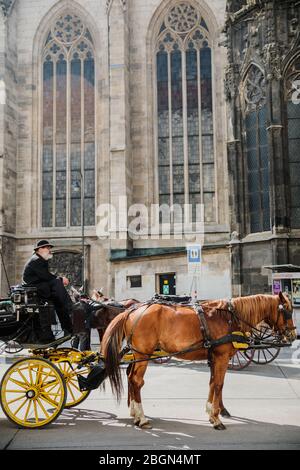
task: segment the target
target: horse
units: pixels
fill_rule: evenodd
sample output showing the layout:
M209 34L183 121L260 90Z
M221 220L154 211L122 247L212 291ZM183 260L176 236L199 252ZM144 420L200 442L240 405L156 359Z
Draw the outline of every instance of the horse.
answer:
M144 414L141 397L141 389L144 384L144 377L148 364L147 360L157 347L182 360L210 360L211 375L209 385L209 392L206 408L210 422L217 431L226 429L219 416L230 416L223 403L222 392L225 376L230 359L237 352L231 341L217 345L219 340L229 334L238 331L250 336L256 325L264 321L277 333L280 338L290 342L294 341L297 337L296 330L292 317L292 307L289 299L284 293L278 295L258 295L234 298L229 302L225 300L206 301L197 305L202 311L201 316L197 314L197 310L193 306L175 305L168 305L152 302L143 305L133 311L126 311L117 316L109 325L103 336L101 351L104 357L106 372L111 384L113 393L120 401L122 390L122 380L120 366L121 357L120 353L122 342L126 337L128 347L132 350L134 357L138 362L132 362L127 369L128 389L128 405L135 424L142 428L151 428L149 421ZM212 342L217 340L216 347L210 347L206 344L208 335Z
M84 297L75 303L72 308L73 334L77 336L72 341L72 346L78 348L82 351L91 350L91 328L97 329L100 343L101 343L105 330L111 321L118 315L126 309L134 305L138 305L140 303L135 299L129 299L119 302L114 302L110 301L104 302L92 302L90 298Z

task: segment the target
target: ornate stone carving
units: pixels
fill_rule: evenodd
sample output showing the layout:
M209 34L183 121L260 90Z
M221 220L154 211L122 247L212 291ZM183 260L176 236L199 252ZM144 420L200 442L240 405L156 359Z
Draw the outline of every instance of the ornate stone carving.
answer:
M106 0L106 7L108 14L109 12L111 7L114 0ZM124 11L126 10L127 6L127 0L118 0L120 3Z
M196 9L190 4L186 3L180 3L172 8L168 14L166 22L169 27L174 31L178 33L186 33L192 30L196 25L198 21L198 13Z
M73 14L65 14L60 17L56 20L55 24L52 30L54 39L64 44L70 44L82 36L84 30L84 26L80 18Z
M281 71L281 56L278 45L276 43L272 43L266 45L263 49L263 60L267 74L267 79L270 80L273 78L280 80L282 76Z
M14 0L0 0L0 6L5 17L7 17L14 2Z
M178 49L184 50L189 49L199 49L207 47L211 47L211 42L207 25L201 15L191 4L182 2L169 10L162 24L161 32L157 46L157 50L164 50L168 52Z
M81 58L83 60L94 56L92 47L93 41L89 31L82 22L80 18L73 14L65 13L56 20L48 35L45 45L44 52L44 58L48 61L62 59L70 55L75 59Z
M236 79L236 73L238 73L238 66L234 64L230 64L226 69L225 74L224 86L225 90L225 94L226 100L230 101L231 100L236 96L238 88L237 86Z
M262 70L256 65L252 65L249 70L246 78L244 84L244 97L247 109L249 111L257 108L264 105L266 101L266 83L265 76Z

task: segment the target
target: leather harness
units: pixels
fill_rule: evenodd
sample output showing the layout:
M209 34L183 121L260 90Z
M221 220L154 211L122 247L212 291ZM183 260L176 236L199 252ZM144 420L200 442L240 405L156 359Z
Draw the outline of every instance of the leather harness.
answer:
M169 354L168 357L179 355L199 350L203 348L208 349L208 364L211 368L212 362L212 355L213 349L219 346L233 342L241 342L249 344L248 338L231 333L216 340L211 338L209 329L203 308L203 307L196 302L192 301L191 297L184 297L155 295L150 301L146 302L138 308L142 309L135 320L128 338L126 347L121 351L121 356L125 355L129 350L148 356L152 356L146 353L142 353L131 346L131 344L133 335L136 327L148 308L152 305L157 304L169 306L176 306L189 307L194 310L198 317L201 331L204 339L179 352ZM136 306L134 306L128 310L129 315L136 310Z

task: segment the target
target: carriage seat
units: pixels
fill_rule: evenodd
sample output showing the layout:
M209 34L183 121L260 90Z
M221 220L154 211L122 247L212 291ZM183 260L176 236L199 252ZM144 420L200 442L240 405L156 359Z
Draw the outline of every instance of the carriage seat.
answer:
M45 339L51 339L53 335L52 334L51 325L57 324L56 319L54 306L53 302L47 299L45 300L38 296L37 287L32 286L16 285L11 288L11 301L17 314L17 318L22 322L26 322L28 326L26 333L21 337L22 341L33 343Z
M156 294L151 298L152 302L163 303L182 304L191 304L192 302L192 297L188 296L168 295Z

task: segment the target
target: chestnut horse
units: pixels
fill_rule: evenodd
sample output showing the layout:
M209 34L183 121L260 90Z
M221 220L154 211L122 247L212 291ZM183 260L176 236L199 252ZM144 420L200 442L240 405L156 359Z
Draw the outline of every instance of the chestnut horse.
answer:
M221 430L226 429L219 417L220 414L230 416L224 406L222 399L222 391L229 360L237 351L230 342L211 348L204 347L206 336L203 329L203 324L193 307L180 305L168 305L157 303L153 300L133 311L126 311L117 316L109 325L102 340L102 352L104 356L106 371L111 383L113 392L120 400L122 389L122 380L120 367L122 339L127 338L127 343L133 352L135 360L140 361L131 363L127 371L128 381L128 405L135 424L141 427L151 427L148 420L144 414L141 398L141 389L144 383L144 375L148 365L148 361L142 361L150 356L157 347L182 360L203 360L210 356L211 362L211 377L209 387L209 393L206 410L209 415L209 420L215 429ZM292 307L289 298L281 293L277 295L259 295L235 298L230 302L226 300L207 301L201 304L207 326L211 340L217 340L235 331L250 333L260 322L265 321L278 335L282 339L292 342L296 337L296 331L292 318Z

